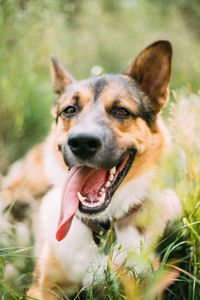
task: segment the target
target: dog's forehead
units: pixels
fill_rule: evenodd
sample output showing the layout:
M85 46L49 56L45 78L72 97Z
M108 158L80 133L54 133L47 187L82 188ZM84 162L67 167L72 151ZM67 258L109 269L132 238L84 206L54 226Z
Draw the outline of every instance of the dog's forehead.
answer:
M129 76L121 75L104 75L97 78L91 78L75 82L68 86L65 93L64 97L65 99L69 97L78 96L86 100L95 102L99 99L104 100L113 100L117 99L119 100L124 98L138 102L140 97L140 92L137 87L134 81L129 78Z

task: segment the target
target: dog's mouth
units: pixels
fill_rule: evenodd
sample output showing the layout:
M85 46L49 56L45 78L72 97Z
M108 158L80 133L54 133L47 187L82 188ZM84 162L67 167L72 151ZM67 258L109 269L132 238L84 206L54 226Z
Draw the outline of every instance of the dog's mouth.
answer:
M80 192L78 192L79 204L79 209L82 213L91 214L95 214L104 211L109 204L114 193L126 175L130 167L133 160L133 155L128 154L122 158L117 166L115 166L109 170L103 170L97 169L93 172L91 174Z
M93 214L98 214L102 212L107 208L111 201L112 196L123 180L128 172L134 159L136 152L137 151L133 150L128 153L124 154L117 165L111 168L110 170L98 169L85 166L76 166L71 168L68 174L66 182L63 191L61 205L60 217L56 237L58 241L62 240L66 235L70 228L72 220L78 208L81 213L92 215Z

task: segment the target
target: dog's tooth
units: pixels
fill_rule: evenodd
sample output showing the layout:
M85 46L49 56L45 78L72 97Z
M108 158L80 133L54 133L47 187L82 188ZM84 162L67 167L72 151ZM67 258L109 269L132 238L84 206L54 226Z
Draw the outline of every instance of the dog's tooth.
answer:
M101 190L102 194L105 190L105 188L102 188Z
M110 187L111 183L110 181L107 181L105 185L105 187Z
M110 174L109 179L109 181L113 181L114 177L114 175L112 174Z
M104 203L106 195L106 193L102 193L104 194L100 197L98 199L101 204Z
M109 173L114 175L116 172L116 167L115 166L111 169L110 169Z
M83 201L87 199L87 197L82 196L80 192L77 192L77 195L79 199L81 202L81 203L85 202Z
M85 207L86 206L88 205L88 202L84 200L82 203Z

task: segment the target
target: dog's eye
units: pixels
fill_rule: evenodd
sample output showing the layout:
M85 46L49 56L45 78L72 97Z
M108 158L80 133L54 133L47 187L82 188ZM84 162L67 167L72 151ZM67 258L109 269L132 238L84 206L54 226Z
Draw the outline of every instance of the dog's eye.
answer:
M76 112L76 108L73 106L69 106L65 108L62 112L64 115L68 117L73 116Z
M122 107L117 107L119 108L115 108L114 111L114 115L116 118L120 118L121 119L126 118L130 116L130 112L126 109Z

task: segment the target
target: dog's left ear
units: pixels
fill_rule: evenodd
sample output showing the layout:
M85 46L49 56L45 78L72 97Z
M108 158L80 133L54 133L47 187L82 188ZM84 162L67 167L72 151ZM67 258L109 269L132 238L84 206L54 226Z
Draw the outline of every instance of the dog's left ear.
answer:
M65 70L65 69L58 61L54 55L53 54L50 56L51 60L51 75L55 90L55 93L59 96L63 93L64 93L66 86L70 84L76 80Z
M167 88L169 83L171 71L171 67L172 49L171 45L169 41L162 40L154 43L148 47L140 53L126 73L127 74L136 80L136 81L141 87L145 94L149 96L150 104L151 107L155 113L158 113L165 104L167 100L168 94Z

